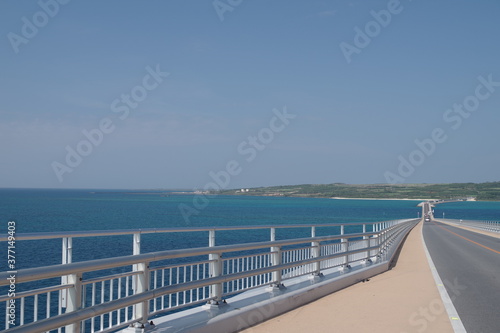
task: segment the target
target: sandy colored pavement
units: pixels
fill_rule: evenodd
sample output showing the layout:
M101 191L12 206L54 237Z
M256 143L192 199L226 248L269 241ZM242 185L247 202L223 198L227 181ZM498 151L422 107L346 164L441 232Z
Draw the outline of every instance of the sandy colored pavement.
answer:
M400 333L423 332L452 333L453 329L441 299L426 258L422 241L422 221L411 232L405 242L396 265L392 270L371 278L368 282L360 283L344 289L246 330L241 331L247 333L278 333L282 332L291 333L316 333L320 332L361 333L367 332L380 333Z

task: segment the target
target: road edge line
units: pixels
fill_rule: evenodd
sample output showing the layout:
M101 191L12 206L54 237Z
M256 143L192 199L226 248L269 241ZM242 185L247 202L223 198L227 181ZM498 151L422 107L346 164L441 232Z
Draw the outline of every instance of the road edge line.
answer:
M428 262L430 268L437 288L441 297L441 299L446 310L453 329L455 333L467 333L465 328L460 317L457 312L449 295L441 279L433 262L429 252L426 245L423 233L423 228L422 226L421 237L424 249Z

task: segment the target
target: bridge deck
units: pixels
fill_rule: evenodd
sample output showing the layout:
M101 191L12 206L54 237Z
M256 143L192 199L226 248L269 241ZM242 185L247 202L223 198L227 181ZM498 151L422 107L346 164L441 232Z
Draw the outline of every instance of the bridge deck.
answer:
M455 224L453 224L441 219L435 219L435 221L437 221L441 223L449 225L462 229L485 235L496 238L500 238L500 233L496 232L487 231L475 228L468 227L466 226L462 226Z
M498 277L500 270L500 243L497 238L484 235L441 223L435 220L430 223L426 223L423 229L424 237L430 253L441 277L467 332L495 333L499 332L498 309L500 305L500 284Z
M444 307L425 254L422 239L422 222L412 230L404 244L396 265L392 270L374 277L370 281L352 286L244 331L246 333L273 332L332 332L417 332L421 331L432 332L453 332L450 320Z

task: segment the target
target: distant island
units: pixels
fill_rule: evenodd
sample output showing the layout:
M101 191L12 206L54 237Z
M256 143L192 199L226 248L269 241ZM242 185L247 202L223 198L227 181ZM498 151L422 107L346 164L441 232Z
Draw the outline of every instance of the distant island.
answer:
M340 183L326 184L310 184L278 186L224 190L217 192L217 194L228 195L278 196L291 197L301 197L363 199L410 199L467 200L494 201L500 201L500 182L488 182L484 183L461 183L439 184L373 184L357 185Z

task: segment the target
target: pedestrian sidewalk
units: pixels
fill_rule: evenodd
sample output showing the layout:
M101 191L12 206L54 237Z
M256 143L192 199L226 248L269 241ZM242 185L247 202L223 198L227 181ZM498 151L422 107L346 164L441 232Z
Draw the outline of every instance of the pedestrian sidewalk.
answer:
M351 286L248 329L241 331L247 333L285 333L349 332L360 333L366 332L381 333L400 333L427 332L452 333L453 330L439 293L426 257L422 237L422 221L410 233L404 243L395 267L388 271L372 278L368 281Z

